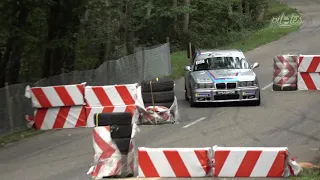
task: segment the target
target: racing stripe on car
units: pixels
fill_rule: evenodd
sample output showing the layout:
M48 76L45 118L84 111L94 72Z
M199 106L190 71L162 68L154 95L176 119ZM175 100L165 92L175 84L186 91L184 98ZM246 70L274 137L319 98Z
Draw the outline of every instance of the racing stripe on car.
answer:
M213 82L215 82L215 78L214 75L213 75L208 71L206 71L206 72L212 81Z
M211 79L213 80L211 81L218 83L229 82L233 82L238 81L238 79L230 78L217 78L213 75L214 74L209 71L206 71ZM238 75L238 74L239 73L235 74Z

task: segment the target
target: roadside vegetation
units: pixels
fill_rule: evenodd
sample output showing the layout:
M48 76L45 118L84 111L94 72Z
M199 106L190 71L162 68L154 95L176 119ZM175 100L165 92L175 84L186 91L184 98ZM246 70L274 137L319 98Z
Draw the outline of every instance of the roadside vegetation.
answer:
M297 177L292 177L289 179L296 180L319 180L320 178L320 170L319 168L317 169L304 169L302 173Z
M24 82L31 82L51 76L76 70L94 69L105 61L117 59L123 56L131 54L141 47L149 47L167 42L165 38L169 37L172 52L186 50L189 41L193 43L198 47L221 47L229 45L247 50L276 39L283 35L296 29L295 27L281 29L277 28L270 29L266 28L271 18L278 16L282 13L288 14L297 12L275 0L172 0L168 1L154 0L129 0L125 1L113 0L85 0L71 1L49 0L29 0L25 1L19 0L4 0L0 2L1 21L0 30L0 89L7 81L8 85ZM175 53L173 57L174 78L182 75L181 71L176 70L178 66L185 64L177 59L185 60L182 53Z
M238 31L233 30L228 33L228 35L223 34L219 35L219 33L213 33L217 38L207 37L206 43L200 43L203 41L190 41L195 44L197 48L212 48L210 49L219 48L223 49L232 48L239 49L245 52L256 48L262 45L269 43L278 39L285 35L298 30L301 25L301 21L296 18L302 16L294 9L286 5L281 3L277 0L268 0L266 4L264 5L265 9L257 12L266 12L257 16L254 13L254 11L250 11L250 14L242 13L238 11L233 10L234 17L236 17L235 21L240 25ZM172 64L172 77L176 79L184 75L184 66L189 65L185 48L184 51L179 51L173 52L171 56ZM283 20L281 21L280 19L282 15L286 16L290 18L290 22L288 26L283 26ZM274 18L279 18L277 23ZM216 39L219 39L218 43ZM255 17L259 17L258 19Z
M2 147L9 143L10 143L21 140L22 139L30 137L41 133L45 131L38 131L34 129L28 129L26 130L10 134L6 136L0 136L0 147Z

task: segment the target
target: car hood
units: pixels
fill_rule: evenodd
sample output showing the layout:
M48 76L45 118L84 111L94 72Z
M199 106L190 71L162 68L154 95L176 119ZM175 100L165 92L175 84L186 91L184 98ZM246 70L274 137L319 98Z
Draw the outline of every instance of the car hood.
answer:
M195 71L191 73L191 74L194 79L197 83L203 83L222 82L227 82L246 81L254 81L256 77L256 76L253 70L249 69L229 69L225 70L215 70Z

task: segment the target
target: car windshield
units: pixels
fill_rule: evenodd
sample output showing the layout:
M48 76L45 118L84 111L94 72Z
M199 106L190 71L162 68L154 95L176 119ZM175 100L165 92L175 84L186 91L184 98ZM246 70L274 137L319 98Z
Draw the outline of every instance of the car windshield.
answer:
M211 57L209 58L199 59L195 61L194 66L194 71L207 70L226 69L249 69L250 67L250 66L248 62L245 58L235 57Z

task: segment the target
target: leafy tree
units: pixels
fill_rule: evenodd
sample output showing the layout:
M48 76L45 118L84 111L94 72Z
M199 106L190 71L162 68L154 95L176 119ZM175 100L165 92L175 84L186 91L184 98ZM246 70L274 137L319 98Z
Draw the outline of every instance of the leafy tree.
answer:
M40 78L47 77L70 71L96 68L106 60L113 60L125 55L131 54L138 48L142 46L151 46L165 42L165 37L170 37L171 47L178 49L184 49L186 44L191 41L198 46L215 48L231 42L243 36L244 32L251 31L265 24L264 13L267 8L267 0L134 0L78 0L74 1L62 0L1 0L0 5L0 22L0 87L6 83L11 84L27 81L34 81Z

